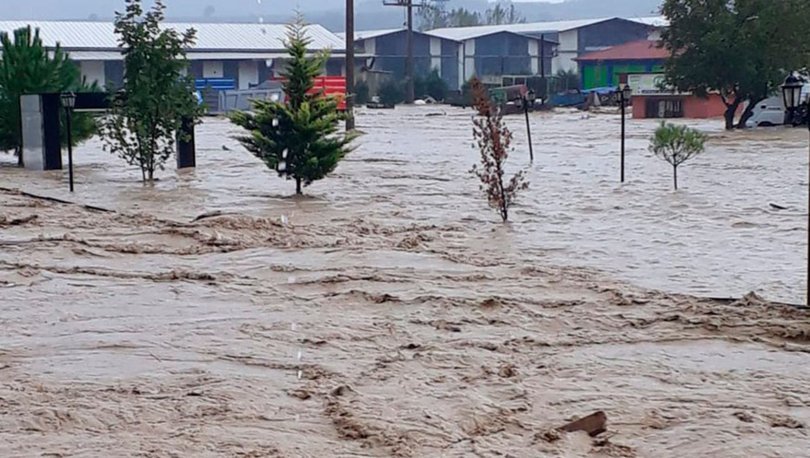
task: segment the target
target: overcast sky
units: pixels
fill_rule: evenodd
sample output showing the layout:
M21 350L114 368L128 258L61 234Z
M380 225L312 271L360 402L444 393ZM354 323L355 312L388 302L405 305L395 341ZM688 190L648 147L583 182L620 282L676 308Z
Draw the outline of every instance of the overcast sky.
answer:
M346 0L166 0L169 18L176 20L215 22L219 21L238 22L286 22L291 19L295 10L299 8L310 22L319 23L336 32L343 30L343 13ZM656 14L661 0L515 0L528 20L532 21L621 16L646 16ZM125 0L0 0L0 20L66 20L111 19L116 11L124 8ZM356 0L357 28L361 30L400 27L403 23L403 8L383 7L383 0ZM460 6L482 11L488 7L487 0L449 0L448 8Z
M277 16L289 14L299 6L304 13L335 9L342 9L346 0L165 0L171 16L210 18ZM4 19L86 19L93 15L105 18L112 17L115 10L123 8L124 0L0 0L0 17ZM366 8L377 8L383 0L356 0L359 10ZM612 5L631 4L644 0L601 0ZM473 0L451 0L451 4L478 3ZM533 0L535 2L559 3L563 0ZM532 0L515 0L523 4L532 2Z

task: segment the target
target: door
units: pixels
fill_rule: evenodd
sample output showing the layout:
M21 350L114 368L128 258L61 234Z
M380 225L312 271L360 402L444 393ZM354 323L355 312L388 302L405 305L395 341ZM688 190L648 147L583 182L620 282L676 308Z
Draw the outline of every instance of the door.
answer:
M259 84L259 72L257 63L254 61L240 61L238 69L238 89L248 89L253 85Z

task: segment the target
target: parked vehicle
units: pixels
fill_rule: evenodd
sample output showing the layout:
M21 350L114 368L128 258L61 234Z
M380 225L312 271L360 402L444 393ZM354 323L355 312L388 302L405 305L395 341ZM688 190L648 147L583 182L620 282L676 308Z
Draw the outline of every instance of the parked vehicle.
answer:
M786 115L784 104L781 96L774 96L758 102L752 111L752 116L747 120L746 124L748 128L757 127L765 127L783 125L785 121Z
M771 97L758 102L754 108L751 116L746 123L747 127L766 127L784 125L786 118L786 110L784 106L784 102L781 95ZM805 102L810 95L810 82L803 87L802 97Z

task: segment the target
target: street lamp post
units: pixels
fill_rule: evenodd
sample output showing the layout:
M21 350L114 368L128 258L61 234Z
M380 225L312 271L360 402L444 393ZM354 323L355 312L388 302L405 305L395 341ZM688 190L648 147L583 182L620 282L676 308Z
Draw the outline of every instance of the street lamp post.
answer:
M69 184L70 192L74 192L73 154L72 149L72 112L75 107L76 99L75 93L70 92L61 94L61 101L65 111L66 119L67 142L68 150Z
M782 87L784 102L790 116L790 120L795 124L797 120L795 119L796 114L802 103L802 90L804 85L804 81L792 73L786 79ZM807 272L807 303L810 307L810 199L808 202L808 249ZM810 129L810 97L808 97L807 104L808 129ZM810 185L809 187L809 197L810 195Z
M354 43L355 27L354 22L355 18L354 5L354 0L346 0L346 44L346 118L345 128L348 131L354 130L355 126L354 112L355 96L355 60Z
M523 97L523 104L525 116L527 131L529 148L530 156L530 161L533 162L534 158L533 152L533 148L529 115L529 106L534 107L536 100L536 94L533 90L529 90Z
M625 183L625 148L626 126L626 103L632 99L632 88L627 84L621 82L617 91L619 97L621 113L621 183Z

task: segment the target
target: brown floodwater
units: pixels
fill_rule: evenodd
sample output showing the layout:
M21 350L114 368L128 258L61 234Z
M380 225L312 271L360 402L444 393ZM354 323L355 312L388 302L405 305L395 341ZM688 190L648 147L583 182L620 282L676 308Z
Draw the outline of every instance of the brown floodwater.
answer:
M789 129L723 132L720 120L689 122L711 135L706 153L681 167L679 192L672 191L671 168L646 150L654 121L628 121L627 184L619 184L618 116L564 111L532 114L535 161L529 164L522 117L508 118L517 135L510 168L526 168L531 185L504 226L486 206L469 171L479 157L471 142L471 111L431 106L360 112L357 148L332 176L306 189L307 197L291 197L295 184L278 178L232 140L240 132L223 119L208 119L197 129L198 169L178 172L169 166L153 187L139 184L139 172L103 151L97 139L75 149L77 193L68 195L66 172L37 173L15 169L7 156L0 170L0 402L0 456L620 456L803 456L810 424L810 327L805 310L770 302L803 303L805 283L808 162L806 131ZM596 409L608 413L608 439L548 432ZM18 191L77 202L75 206L36 197Z
M479 157L471 141L471 112L447 107L418 107L361 113L358 128L365 132L356 150L332 177L307 188L308 200L289 199L293 184L278 179L231 138L239 132L224 119L209 119L198 129L199 167L192 171L166 171L154 188L137 184L138 172L102 150L100 142L93 140L76 151L77 195L68 196L64 171L36 175L8 168L2 169L5 185L106 207L182 221L216 210L287 220L296 225L329 220L340 222L356 218L402 223L464 226L486 240L490 231L505 232L502 240L531 260L592 268L645 287L704 296L737 297L752 291L775 301L804 303L807 254L808 137L803 129L766 129L725 133L719 120L688 122L711 136L706 153L685 164L680 171L680 191L672 192L672 168L647 150L656 120L628 121L627 183L619 184L619 118L613 115L589 115L574 111L532 115L536 161L529 163L523 120L521 116L507 118L517 136L510 166L527 170L532 189L521 197L510 226L502 228L483 203L469 170ZM481 248L497 250L497 240L489 240L494 245Z

